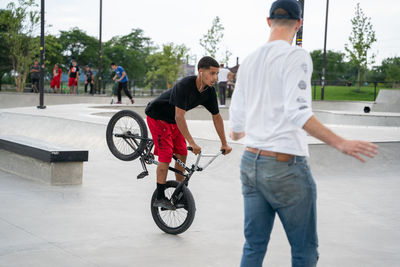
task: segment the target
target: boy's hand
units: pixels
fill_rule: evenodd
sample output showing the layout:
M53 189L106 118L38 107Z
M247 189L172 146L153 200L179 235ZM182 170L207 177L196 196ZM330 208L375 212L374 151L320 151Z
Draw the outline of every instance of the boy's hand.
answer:
M220 149L226 151L222 154L225 155L229 154L232 150L232 149L229 145L225 144L227 145L223 145L220 147L222 148Z
M196 143L192 143L188 145L191 147L192 147L192 152L196 155L198 155L201 151L201 147L199 147Z

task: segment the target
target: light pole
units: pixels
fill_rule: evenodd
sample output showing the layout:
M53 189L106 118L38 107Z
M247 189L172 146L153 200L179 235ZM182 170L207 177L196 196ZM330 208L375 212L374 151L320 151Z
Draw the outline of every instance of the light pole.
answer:
M300 46L301 48L302 44L303 28L303 24L302 24L298 31L296 35L296 46ZM303 17L304 19L304 1L306 0L298 0L301 6L302 12L301 18L304 20Z
M39 106L36 107L40 109L44 109L47 107L45 106L44 105L44 68L45 50L44 33L44 29L45 17L44 19L45 14L44 9L45 11L45 0L41 0L41 27L40 48L40 71L39 90L40 94L39 101Z
M323 57L322 68L321 87L321 100L324 100L325 79L326 65L326 52L327 34L328 16L329 0L327 0L326 5L326 15L325 28L324 47Z
M98 92L100 95L102 88L102 0L100 0L100 12L99 31L99 35L98 62ZM104 88L102 93L105 94L105 90Z

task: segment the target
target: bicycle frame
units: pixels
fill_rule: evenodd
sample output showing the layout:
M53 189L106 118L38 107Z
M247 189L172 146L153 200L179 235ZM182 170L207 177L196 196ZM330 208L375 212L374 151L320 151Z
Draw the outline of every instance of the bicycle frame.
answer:
M199 153L195 162L195 164L192 164L191 168L187 167L183 162L174 155L173 154L173 159L182 167L183 167L186 173L170 166L169 165L168 169L185 177L183 181L178 184L171 197L172 204L176 204L182 196L181 192L183 185L187 186L190 179L194 172L198 171L202 171L208 167L217 157L225 152L221 150L216 154L205 154ZM139 174L137 178L139 179L143 178L148 175L146 164L154 164L158 166L159 162L155 160L152 151L154 144L153 140L149 138L144 138L137 135L131 134L124 134L116 137L122 137L128 144L130 146L135 149L131 143L126 139L131 139L138 146L140 145L136 139L140 139L145 141L146 145L144 150L140 156L140 160L143 170L143 172ZM202 167L199 167L200 159L204 157L212 158ZM188 151L192 151L192 147L188 147Z

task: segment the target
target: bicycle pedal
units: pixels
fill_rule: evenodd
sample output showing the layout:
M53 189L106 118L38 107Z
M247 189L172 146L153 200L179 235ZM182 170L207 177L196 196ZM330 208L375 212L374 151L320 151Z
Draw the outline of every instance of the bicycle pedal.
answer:
M137 179L141 179L147 176L148 176L149 172L148 174L148 171L144 171L138 175L137 178Z

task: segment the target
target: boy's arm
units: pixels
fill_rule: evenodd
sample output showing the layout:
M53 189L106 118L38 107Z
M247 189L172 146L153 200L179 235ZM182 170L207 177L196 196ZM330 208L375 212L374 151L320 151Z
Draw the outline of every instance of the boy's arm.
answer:
M222 117L219 112L218 114L214 115L212 115L214 125L218 135L221 141L221 150L225 150L225 151L224 155L229 154L232 150L232 149L227 143L225 134L223 121Z

